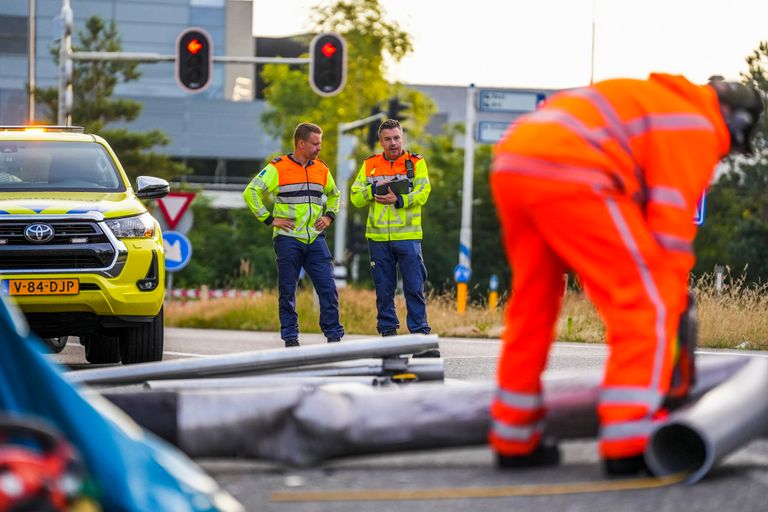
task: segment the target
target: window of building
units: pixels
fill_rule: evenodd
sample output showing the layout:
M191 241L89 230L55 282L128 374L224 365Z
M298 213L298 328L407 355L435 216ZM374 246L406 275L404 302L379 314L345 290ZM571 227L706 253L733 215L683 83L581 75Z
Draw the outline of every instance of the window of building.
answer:
M26 16L16 16L0 15L0 54L26 55L28 42L28 20Z

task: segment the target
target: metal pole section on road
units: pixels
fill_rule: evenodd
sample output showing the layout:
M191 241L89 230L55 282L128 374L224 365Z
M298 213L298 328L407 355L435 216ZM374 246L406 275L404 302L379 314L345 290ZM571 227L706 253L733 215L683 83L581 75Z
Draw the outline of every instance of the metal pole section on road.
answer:
M468 292L468 284L471 274L472 221L474 150L474 144L473 131L475 123L475 85L471 83L467 90L466 105L463 182L462 195L462 209L460 235L459 262L455 272L455 276L457 283L457 313L463 314L466 307Z

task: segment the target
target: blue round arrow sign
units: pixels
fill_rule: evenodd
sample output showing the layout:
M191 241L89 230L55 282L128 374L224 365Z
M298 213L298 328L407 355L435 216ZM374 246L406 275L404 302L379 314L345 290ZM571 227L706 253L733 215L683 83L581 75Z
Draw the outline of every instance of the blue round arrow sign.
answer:
M192 253L192 248L191 243L188 238L181 233L176 231L168 231L163 233L163 242L164 246L166 271L173 272L183 269L190 261Z

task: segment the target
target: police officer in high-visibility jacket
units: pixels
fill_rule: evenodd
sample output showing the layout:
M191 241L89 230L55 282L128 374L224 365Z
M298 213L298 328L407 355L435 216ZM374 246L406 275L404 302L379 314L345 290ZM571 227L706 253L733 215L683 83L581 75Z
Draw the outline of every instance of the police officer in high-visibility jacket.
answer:
M502 469L559 463L558 446L542 436L545 413L542 402L540 376L545 367L563 292L563 273L575 270L606 325L606 337L610 349L597 411L600 421L599 452L608 475L638 474L648 470L642 458L650 433L676 396L670 396L670 381L675 364L676 330L686 305L688 274L694 262L692 243L697 229L693 222L697 201L711 180L715 164L731 151L749 152L751 135L764 108L759 93L743 85L718 79L700 87L679 76L653 74L646 80L618 79L601 82L587 88L564 91L548 99L542 108L515 121L495 148L491 184L507 254L513 271L512 297L507 309L502 352L498 368L498 392L492 404L492 424L488 435ZM676 393L686 393L684 385Z
M422 236L421 209L426 203L431 190L426 161L421 155L405 150L402 128L397 120L389 119L381 124L378 131L380 143L384 151L365 159L351 188L351 202L358 208L369 206L366 230L369 248L371 272L376 291L377 317L377 331L384 336L396 335L400 325L395 308L394 297L397 284L397 266L402 276L407 312L406 324L409 332L429 334L430 328L427 322L426 303L423 289L427 274L423 259L421 244Z
M311 279L319 299L320 309L319 326L329 342L339 342L345 332L339 320L338 294L334 280L332 258L325 240L325 231L332 223L339 208L339 192L327 165L317 158L322 146L322 129L313 123L300 123L294 131L294 152L275 158L254 177L243 193L247 205L258 219L273 228L273 242L277 260L279 307L281 335L286 347L299 346L299 328L295 302L297 285L302 266ZM274 194L274 206L271 214L262 201L266 194Z

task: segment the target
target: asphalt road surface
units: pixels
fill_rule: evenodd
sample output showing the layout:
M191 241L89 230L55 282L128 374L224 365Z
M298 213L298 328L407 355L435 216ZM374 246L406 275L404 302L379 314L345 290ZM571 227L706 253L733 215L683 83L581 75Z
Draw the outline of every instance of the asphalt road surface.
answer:
M310 469L297 469L270 462L239 460L200 460L196 461L250 511L364 512L402 510L411 512L432 511L504 511L549 512L553 511L634 512L694 511L699 512L762 511L767 509L768 481L768 439L750 443L726 458L702 481L694 485L675 485L647 488L649 480L634 481L608 480L602 475L594 441L571 441L562 443L563 461L560 467L501 473L494 468L492 455L488 447L481 447L360 457L331 461ZM166 359L196 357L225 353L281 347L278 333L242 332L168 328L166 332ZM497 341L453 338L440 340L447 380L486 381L494 378L499 345ZM606 355L605 346L568 343L555 344L549 364L550 376L575 375L600 368ZM85 367L81 346L71 342L56 359L75 369ZM320 335L304 335L302 344L325 343ZM747 357L768 357L768 353L738 353ZM724 352L702 351L699 354L720 354ZM364 337L347 336L345 341Z

